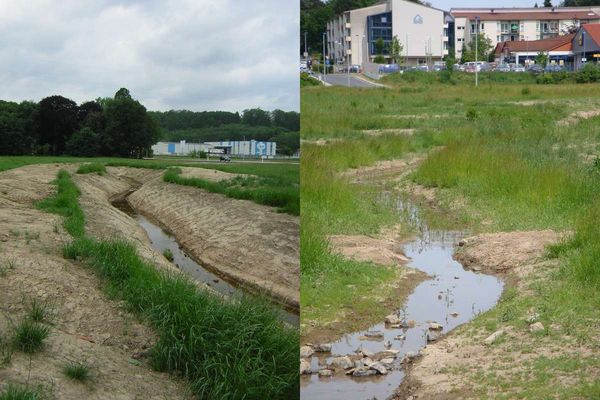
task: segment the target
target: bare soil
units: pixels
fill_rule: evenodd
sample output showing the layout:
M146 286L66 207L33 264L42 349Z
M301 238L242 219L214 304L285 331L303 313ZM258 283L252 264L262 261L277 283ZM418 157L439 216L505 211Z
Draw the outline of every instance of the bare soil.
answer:
M251 175L244 174L240 174L230 173L218 170L208 169L202 168L180 167L182 171L181 176L185 178L198 178L211 181L216 182L223 180L229 180L238 177L246 177Z
M167 399L191 398L185 383L174 379L169 375L153 371L147 363L147 351L157 339L156 335L126 310L120 302L109 299L102 289L102 282L93 272L78 263L65 260L61 255L62 245L70 240L69 235L63 230L61 217L36 210L35 203L50 195L55 187L52 182L61 168L73 171L76 167L60 165L33 165L0 173L0 264L7 269L0 279L0 339L9 340L16 324L25 318L29 304L36 299L50 309L48 320L50 334L42 351L30 357L22 353L14 353L10 362L0 367L0 391L8 382L42 386L45 393L53 398L66 399ZM70 361L82 362L91 365L91 380L84 384L71 381L62 372L63 366ZM104 218L105 231L120 230L111 225L119 219ZM85 199L89 191L85 189L84 199L87 209L94 206ZM6 268L10 264L15 268Z
M564 119L557 121L557 125L562 126L566 126L573 125L582 120L588 119L596 116L600 115L600 109L594 109L596 110L578 111L574 112Z
M401 243L392 239L379 238L375 238L363 235L335 235L329 237L329 242L334 252L338 253L346 258L364 262L369 262L381 265L399 265L407 263L410 260L404 255Z

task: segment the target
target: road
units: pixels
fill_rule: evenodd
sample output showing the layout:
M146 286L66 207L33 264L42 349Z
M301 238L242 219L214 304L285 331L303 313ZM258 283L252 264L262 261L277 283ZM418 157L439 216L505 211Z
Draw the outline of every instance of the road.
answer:
M336 73L332 74L325 75L325 82L335 86L348 86L348 77L346 73ZM364 78L360 78L355 74L350 74L349 82L351 87L372 88L381 87L381 85L374 83L370 82Z

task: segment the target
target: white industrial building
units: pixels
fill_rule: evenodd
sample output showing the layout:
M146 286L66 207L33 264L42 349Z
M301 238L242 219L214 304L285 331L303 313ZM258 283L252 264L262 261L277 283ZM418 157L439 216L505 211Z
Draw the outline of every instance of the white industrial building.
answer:
M240 157L273 158L276 154L276 142L249 140L251 141L225 141L197 143L187 143L186 141L174 142L159 142L151 147L154 155L170 155L187 156L194 152L203 152L213 155L227 155Z
M388 47L395 35L403 48L402 57L406 65L419 65L441 60L448 52L448 45L453 42L449 37L452 27L452 17L445 11L404 0L388 0L372 6L348 11L334 18L327 23L327 46L328 54L336 60L339 64L364 65L372 62L377 55L375 43L381 38L385 44L384 57L389 58Z

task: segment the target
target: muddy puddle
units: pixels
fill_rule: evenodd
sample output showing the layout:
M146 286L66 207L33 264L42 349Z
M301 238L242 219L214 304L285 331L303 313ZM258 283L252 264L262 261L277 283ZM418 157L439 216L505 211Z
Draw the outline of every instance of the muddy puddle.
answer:
M419 216L421 212L414 206L401 199L395 199L398 211L416 225L420 233L417 239L408 243L404 247L405 254L411 259L408 265L427 273L431 277L417 286L404 304L398 304L398 315L403 322L403 327L409 324L410 328L392 328L383 321L363 331L347 334L338 341L333 343L331 353L317 353L312 357L311 364L313 372L323 368L330 362L333 356L355 355L357 350L361 348L375 354L391 349L398 352L393 362L387 365L388 374L363 377L351 377L339 372L332 377L320 377L316 374L301 376L301 396L303 400L315 399L346 400L350 399L363 400L375 398L381 400L388 398L401 383L405 376L401 363L403 357L417 354L427 343L427 337L431 321L442 325L441 333L446 334L456 327L469 321L477 315L490 309L497 303L503 289L503 283L494 276L471 272L466 270L452 258L455 246L460 239L467 235L462 231L430 229ZM377 339L364 339L367 332L381 333Z
M229 282L218 275L205 268L189 256L178 243L175 237L165 231L159 226L144 216L137 213L133 207L128 202L127 197L136 190L132 190L114 198L110 203L115 207L124 212L132 218L143 228L147 235L154 250L161 254L168 249L172 253L173 257L172 263L187 274L196 281L202 282L217 292L226 296L230 297L242 294L242 289L236 286L234 282ZM294 326L299 326L299 316L289 311L278 308L282 320Z

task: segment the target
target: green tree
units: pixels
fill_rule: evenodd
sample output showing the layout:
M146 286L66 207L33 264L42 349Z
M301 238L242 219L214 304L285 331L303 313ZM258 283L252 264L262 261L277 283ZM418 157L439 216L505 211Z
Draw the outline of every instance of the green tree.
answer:
M553 7L552 2L551 0L544 0L544 7Z
M548 54L541 51L541 52L538 53L535 59L536 64L538 64L545 68L548 63Z
M277 147L276 149L277 153L290 156L294 154L300 147L300 139L299 132L282 132L270 138L269 141L277 142Z
M38 141L37 134L35 127L35 118L38 108L38 104L31 102L23 102L19 104L12 102L0 101L0 155L23 155L32 154L35 150Z
M113 100L107 101L103 111L106 121L106 126L103 137L103 142L105 146L104 151L112 155L124 157L140 157L144 154L149 151L150 146L157 142L159 135L159 130L157 122L146 112L146 108L137 101L130 97L123 96L115 97Z
M75 102L67 98L56 95L42 99L39 104L39 111L37 114L37 123L38 135L41 145L48 145L50 152L55 155L61 155L64 151L66 143L72 135L78 128L78 118L79 108Z
M272 125L284 128L291 131L300 131L300 117L299 113L291 111L287 112L277 109L271 112Z
M561 3L561 7L569 7L588 6L600 6L600 0L565 0Z
M115 94L114 98L117 99L132 99L132 98L128 89L126 88L120 88Z
M104 142L103 142L102 133L97 133L88 127L84 127L73 134L66 144L66 154L84 157L92 157L102 155Z
M391 48L391 56L393 63L398 63L402 64L403 60L401 56L402 55L403 47L401 43L399 41L397 36L392 37Z
M268 111L265 111L259 108L254 109L248 109L244 110L242 117L242 124L250 126L271 126L271 117Z
M477 35L477 61L485 61L489 60L491 53L493 47L489 38L485 37L486 36L481 33ZM473 61L475 61L476 55L476 51L475 40L471 40L471 42L463 46L463 50L461 60L463 63Z

